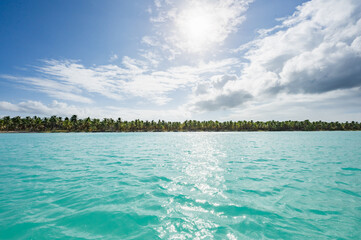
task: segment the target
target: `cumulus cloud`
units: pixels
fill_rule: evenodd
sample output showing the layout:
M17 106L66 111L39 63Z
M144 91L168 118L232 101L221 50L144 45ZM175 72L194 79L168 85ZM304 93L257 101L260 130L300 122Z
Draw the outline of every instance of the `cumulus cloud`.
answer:
M235 93L244 91L253 96L252 101L261 103L265 98L272 102L269 96L274 96L278 94L288 94L291 100L293 94L304 94L304 98L323 93L345 89L353 89L361 86L361 2L356 0L312 0L297 7L295 13L288 17L281 19L281 23L273 28L260 31L261 35L255 40L240 47L237 51L244 54L245 62L237 79L224 84L221 94L215 94L215 91L210 91L207 97L209 102L215 102L220 99L224 102L219 96L238 97L241 105L245 99ZM197 94L204 94L207 87L200 85ZM229 107L233 107L237 104L230 104Z
M287 18L276 28L271 30L263 37L255 41L245 56L249 63L242 73L242 78L248 81L247 87L255 92L267 90L280 91L295 93L303 92L308 93L319 93L344 88L352 88L361 84L361 51L360 47L361 25L361 2L353 0L338 1L334 0L313 0L298 7L296 12L291 16Z
M284 93L279 94L271 98L267 98L254 102L248 102L246 107L236 109L229 115L225 116L220 120L234 120L238 119L267 121L270 120L278 120L282 121L291 120L304 120L308 119L312 121L316 121L320 120L327 121L349 121L353 120L358 121L361 119L361 105L359 104L361 96L360 89L356 88L340 90L318 94L307 95L300 93L291 95Z
M237 90L239 91L222 92L219 94L215 94L215 96L210 99L200 99L194 103L195 109L196 110L200 110L213 111L222 109L231 108L237 107L241 105L245 102L251 99L253 97L249 93L243 90Z
M216 75L211 77L205 81L201 82L200 83L199 81L194 90L195 95L197 95L208 94L212 92L212 90L221 90L227 82L237 80L237 76L235 75L231 75L225 74L227 75Z
M195 112L200 111L210 111L223 110L229 108L233 108L238 107L245 103L253 98L253 97L248 91L241 89L234 88L233 85L240 79L235 75L230 75L226 74L224 75L216 75L211 77L205 81L198 83L196 87L194 88L192 97L190 103L190 109Z
M17 112L21 109L18 106L9 102L4 101L0 101L0 109L3 110L13 112Z

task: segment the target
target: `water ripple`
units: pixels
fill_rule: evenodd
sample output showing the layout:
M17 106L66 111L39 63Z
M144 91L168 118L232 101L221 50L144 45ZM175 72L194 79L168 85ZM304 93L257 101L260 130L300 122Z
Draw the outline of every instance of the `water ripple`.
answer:
M260 132L256 133L138 133L4 134L0 134L0 239L218 239L361 239L361 210L360 204L361 190L360 148L361 136L360 132L286 132L280 133Z

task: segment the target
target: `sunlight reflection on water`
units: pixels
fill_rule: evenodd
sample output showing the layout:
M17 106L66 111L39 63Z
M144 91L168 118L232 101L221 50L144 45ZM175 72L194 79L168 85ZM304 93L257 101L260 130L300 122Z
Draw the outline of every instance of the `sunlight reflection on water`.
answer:
M273 133L143 133L55 134L5 134L0 136L0 239L47 239L50 233L53 238L116 239L314 239L358 239L361 220L359 204L361 193L360 147L361 137L360 132L321 132L303 133L295 132Z
M162 235L171 238L182 238L186 236L180 233L189 232L190 236L203 237L213 237L211 229L218 227L213 221L200 218L195 218L195 214L208 213L215 214L214 211L210 211L205 209L200 206L195 206L194 202L205 204L207 199L216 195L226 198L223 193L224 185L224 170L220 165L220 159L214 156L221 156L222 154L219 150L215 149L215 142L209 137L202 135L194 135L188 138L187 148L178 149L181 161L177 165L178 170L181 172L179 176L173 179L171 183L163 185L168 191L176 195L180 195L184 197L184 201L175 201L172 197L166 205L169 220L167 227L158 229ZM171 223L173 217L180 217L185 223L181 225ZM189 197L189 191L193 192L192 195L196 195L195 200ZM215 201L213 204L218 205Z

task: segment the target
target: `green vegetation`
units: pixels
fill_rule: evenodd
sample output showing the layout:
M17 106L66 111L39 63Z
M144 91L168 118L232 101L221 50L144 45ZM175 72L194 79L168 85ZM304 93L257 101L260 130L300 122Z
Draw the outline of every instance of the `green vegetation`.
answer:
M148 121L137 120L131 121L122 121L120 117L116 121L110 118L104 118L104 120L87 118L79 120L75 114L70 119L54 116L49 118L31 117L22 118L18 116L12 118L7 116L0 119L0 131L43 132L140 132L193 131L316 131L353 130L361 130L361 123L352 121L343 123L337 122L324 122L320 121L312 122L308 120L302 121L269 121L265 122L257 121L228 121L224 122L212 121L203 121L187 120L183 122Z

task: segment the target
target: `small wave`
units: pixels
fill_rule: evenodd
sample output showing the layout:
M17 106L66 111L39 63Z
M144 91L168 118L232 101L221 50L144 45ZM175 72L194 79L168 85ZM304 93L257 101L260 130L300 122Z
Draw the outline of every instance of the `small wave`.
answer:
M101 233L105 235L110 234L120 237L124 236L128 237L132 235L138 235L142 230L144 226L151 226L159 224L160 220L159 220L158 216L150 215L141 215L134 213L129 213L118 211L119 212L99 211L88 211L74 214L57 220L55 223L58 226L70 227L79 230L95 234Z
M279 215L278 215L271 211L265 211L249 207L244 206L242 207L234 205L223 205L214 207L218 212L222 212L225 214L223 215L232 216L238 216L251 215L266 216L275 218L279 218Z
M342 170L351 171L361 171L361 169L360 168L346 167L347 168L342 168Z
M341 213L338 211L329 211L323 210L313 209L309 209L311 210L307 210L311 213L319 215L325 215L323 216L330 215L337 215Z

